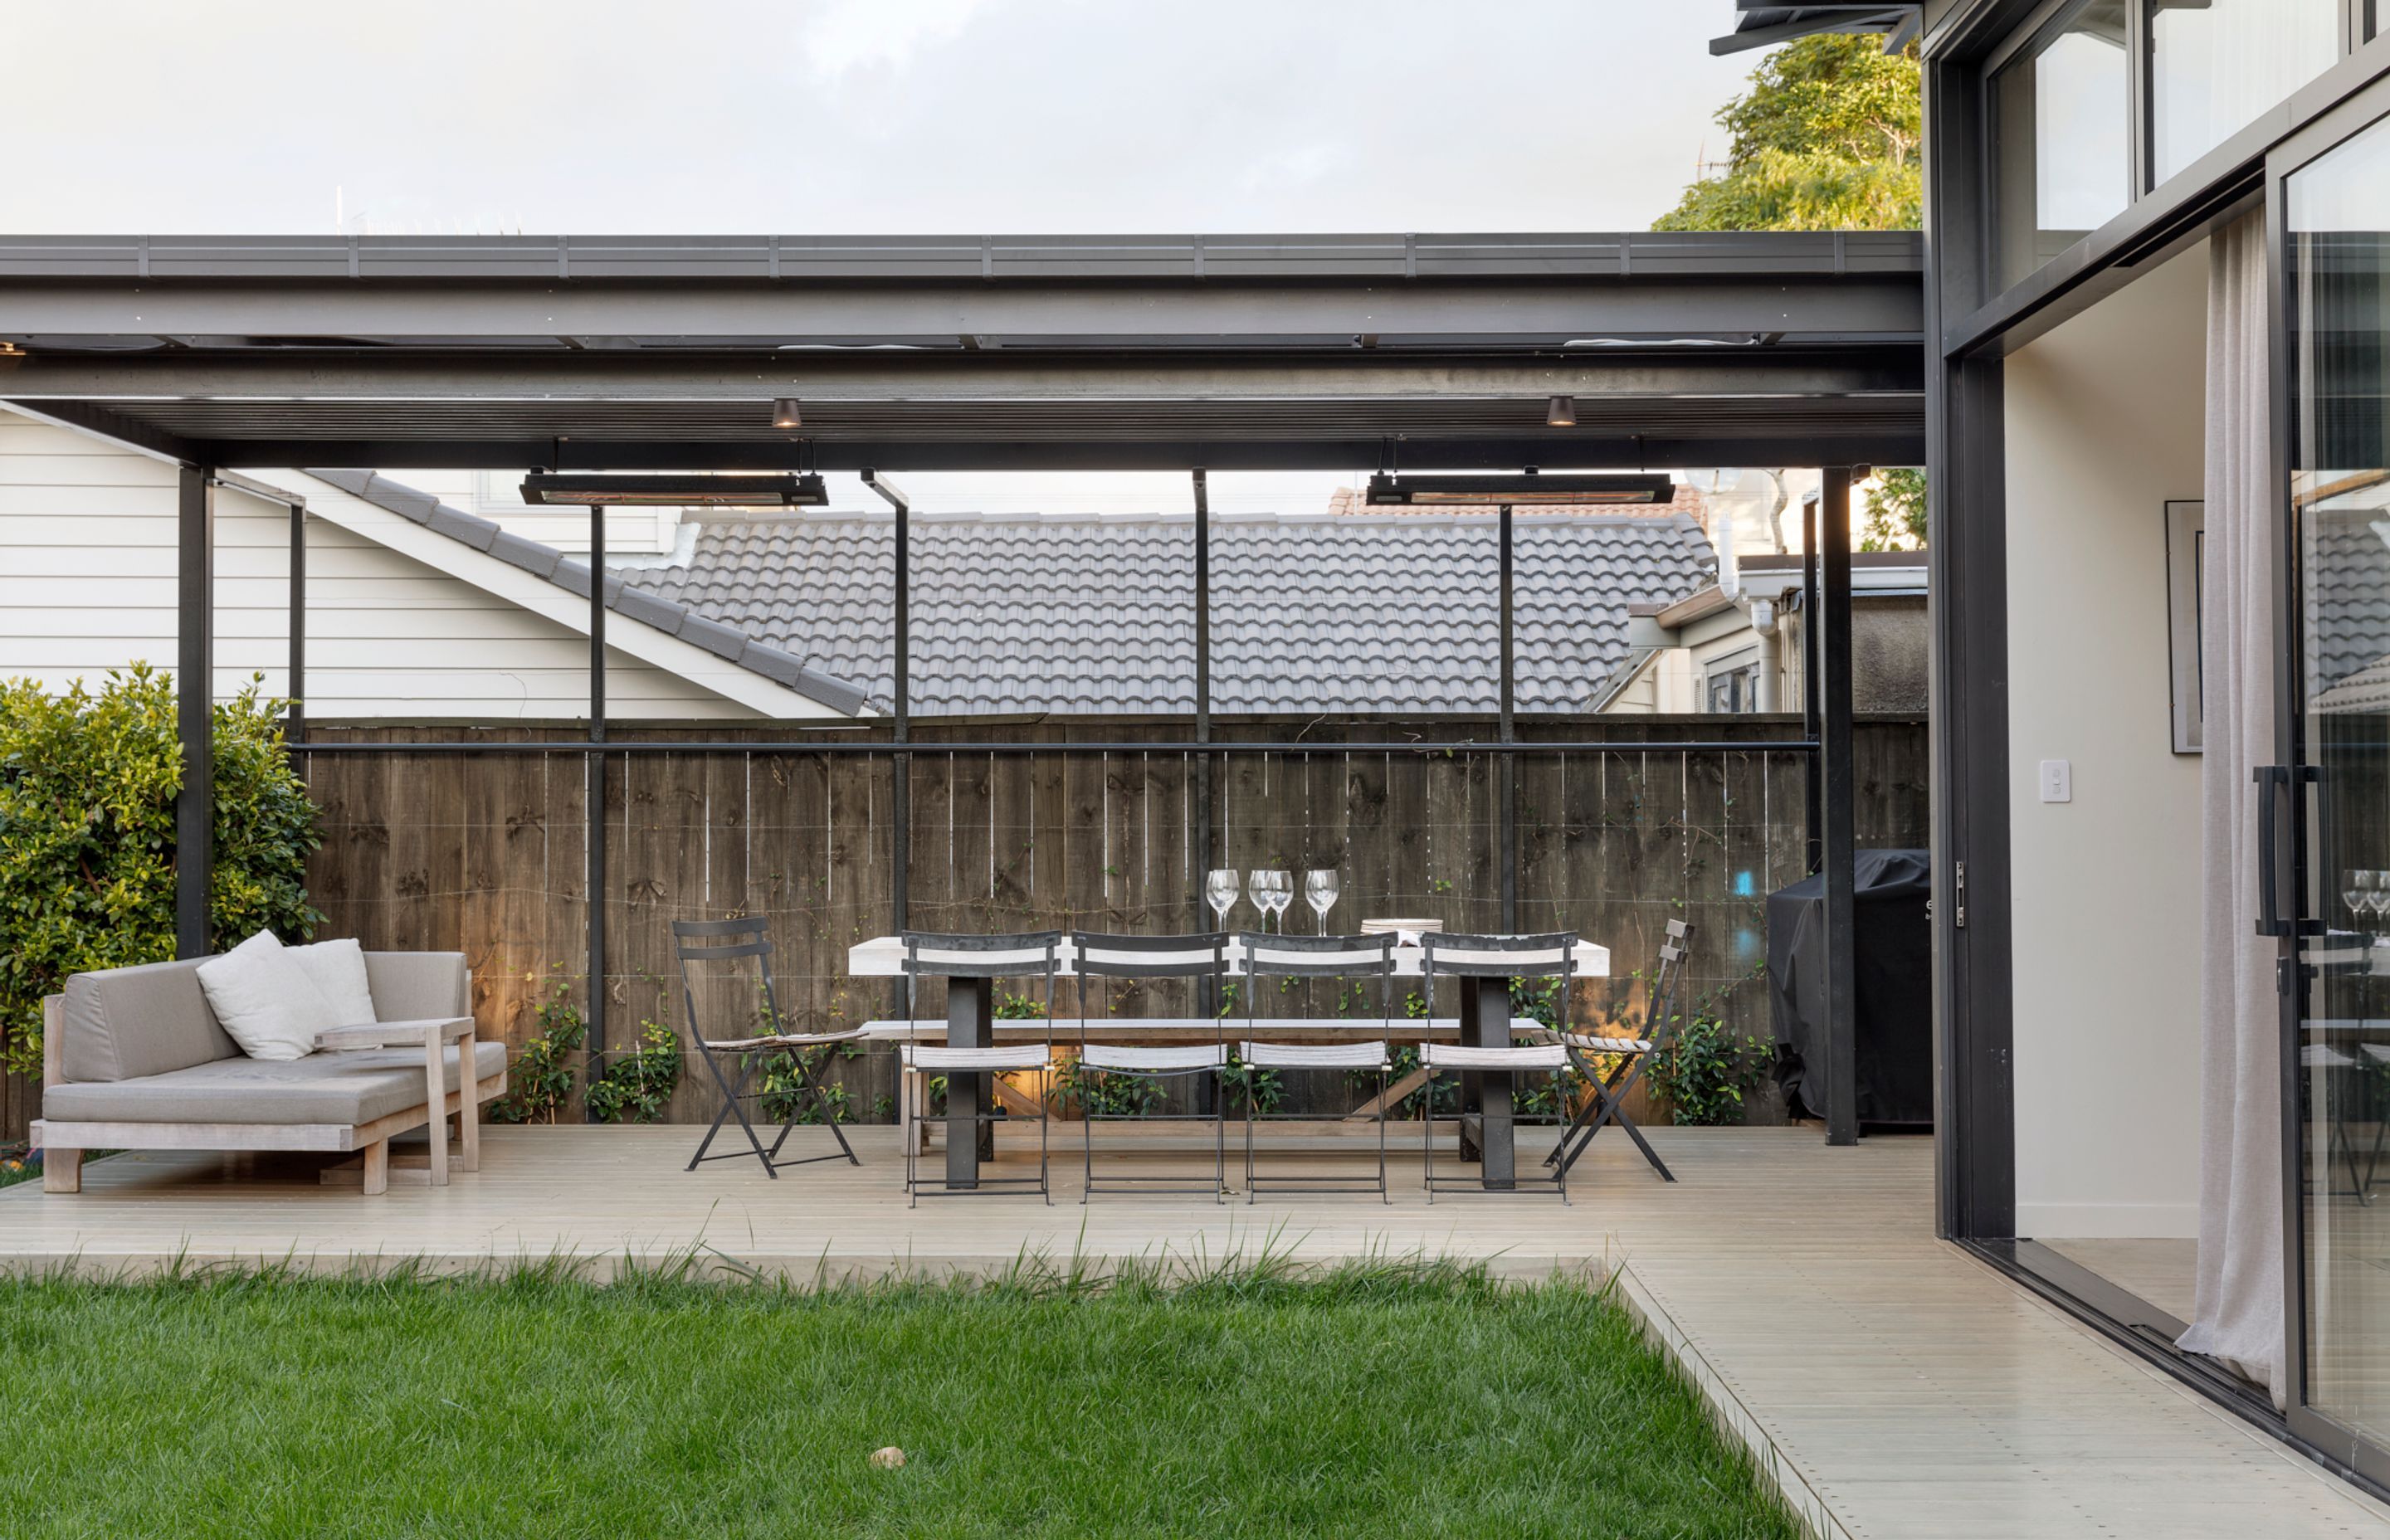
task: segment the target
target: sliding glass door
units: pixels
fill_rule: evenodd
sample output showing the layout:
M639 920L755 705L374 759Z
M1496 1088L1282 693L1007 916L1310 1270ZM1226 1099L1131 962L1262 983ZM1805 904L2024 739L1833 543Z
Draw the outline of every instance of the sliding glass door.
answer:
M2377 1470L2390 1441L2390 99L2360 100L2277 153L2271 175L2281 298L2290 549L2294 553L2295 698L2284 704L2293 718L2303 905L2285 1114L2293 1136L2290 1321L2294 1425L2323 1448Z

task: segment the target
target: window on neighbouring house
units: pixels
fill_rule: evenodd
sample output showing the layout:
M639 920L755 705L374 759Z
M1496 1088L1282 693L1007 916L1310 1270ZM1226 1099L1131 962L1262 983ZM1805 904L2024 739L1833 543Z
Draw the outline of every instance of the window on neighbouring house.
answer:
M1706 676L1706 695L1704 710L1708 714L1740 714L1757 711L1758 667L1754 663L1738 667L1712 670Z

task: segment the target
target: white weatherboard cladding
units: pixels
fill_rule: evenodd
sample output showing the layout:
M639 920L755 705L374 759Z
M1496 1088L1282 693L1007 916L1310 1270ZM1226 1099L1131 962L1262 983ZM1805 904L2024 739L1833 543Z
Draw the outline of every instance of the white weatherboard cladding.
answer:
M586 602L297 470L255 475L302 494L309 503L308 713L317 720L570 719L587 713ZM175 659L176 471L171 464L83 433L0 409L0 677L32 677L54 691L141 661L169 672ZM260 672L273 695L288 690L288 515L285 507L228 488L216 491L216 696L229 697ZM729 720L827 714L822 707L720 659L620 616L610 616L609 712L617 719Z

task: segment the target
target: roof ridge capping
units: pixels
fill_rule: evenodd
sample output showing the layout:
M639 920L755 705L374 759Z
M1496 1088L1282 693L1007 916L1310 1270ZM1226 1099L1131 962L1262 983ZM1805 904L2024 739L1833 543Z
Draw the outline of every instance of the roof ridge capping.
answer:
M868 702L865 687L818 669L800 658L703 615L683 604L653 595L631 584L623 574L609 572L604 579L606 609L687 643L847 715L857 714ZM374 472L352 469L302 468L306 474L585 598L589 596L590 562L567 557L554 547L508 533L495 521L443 504L438 498Z

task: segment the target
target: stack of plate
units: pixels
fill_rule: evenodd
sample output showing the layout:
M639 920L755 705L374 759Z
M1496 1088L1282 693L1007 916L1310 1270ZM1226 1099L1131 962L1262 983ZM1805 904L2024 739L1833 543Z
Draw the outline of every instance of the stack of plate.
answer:
M1441 919L1426 918L1364 918L1361 923L1361 934L1396 933L1414 944L1422 932L1441 932L1444 928Z

